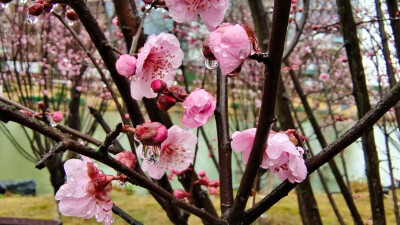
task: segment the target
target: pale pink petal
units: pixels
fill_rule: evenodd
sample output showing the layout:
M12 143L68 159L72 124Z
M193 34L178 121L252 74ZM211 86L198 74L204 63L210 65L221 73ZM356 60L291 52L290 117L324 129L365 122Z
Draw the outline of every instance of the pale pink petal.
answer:
M85 197L81 198L63 198L59 203L59 209L62 214L66 216L87 217L85 216L92 214L92 212L95 212L96 204L96 200L93 196L92 198L88 197Z
M199 15L203 20L207 28L210 32L214 31L217 27L223 21L226 10L229 8L229 0L210 0L210 7L206 10L199 11Z
M166 4L169 10L170 14L174 21L181 23L184 22L190 22L196 19L198 14L200 15L209 31L212 31L223 21L226 10L229 8L229 0L201 0L197 1L177 0L165 0Z
M163 80L168 86L171 85L175 77L175 70L181 65L183 58L183 52L180 48L179 40L174 35L166 33L161 33L158 35L151 35L145 45L141 48L137 58L136 71L136 76L133 77L131 83L131 94L134 99L139 100L143 97L151 98L156 97L156 93L152 92L151 85L152 81L157 80Z
M229 74L239 67L250 54L251 52L251 44L248 36L245 30L242 26L238 25L222 25L210 34L209 43L210 49L219 63L223 75Z
M203 89L197 89L192 92L188 96L183 103L183 106L185 109L182 116L182 123L188 128L195 128L203 125L208 122L208 121L214 113L216 106L215 100L213 96Z

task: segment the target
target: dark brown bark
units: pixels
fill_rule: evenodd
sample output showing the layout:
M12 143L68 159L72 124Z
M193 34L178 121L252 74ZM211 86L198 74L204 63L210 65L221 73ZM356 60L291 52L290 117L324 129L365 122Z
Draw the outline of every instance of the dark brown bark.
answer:
M356 102L358 113L358 117L360 118L366 114L371 108L368 96L368 92L366 84L365 75L359 45L359 40L357 34L357 28L353 16L350 0L336 0L344 41L351 75L353 83L353 93ZM386 224L385 217L385 211L383 203L383 192L380 179L379 168L379 161L376 149L374 137L373 128L365 131L362 136L362 142L366 164L366 175L368 179L368 185L369 189L373 223L377 225L382 225Z
M379 31L381 39L382 45L382 50L385 61L385 64L390 88L393 88L396 84L396 80L391 58L390 54L389 44L389 40L387 36L383 19L383 14L382 9L381 0L375 0L375 4L376 8L378 24L379 26ZM400 130L400 105L398 102L394 108L395 115L398 127Z
M220 69L218 67L217 76L217 106L215 112L216 126L217 130L219 162L220 185L221 195L220 193L221 214L225 213L228 209L232 207L233 201L232 173L231 163L232 151L230 144L229 128L228 121L228 96L227 89L228 77L222 74Z
M274 112L276 99L277 89L279 81L280 71L284 45L288 23L289 15L291 4L291 0L275 0L274 5L274 9L272 23L271 36L268 48L269 55L268 59L264 59L265 68L262 101L257 130L247 166L242 177L233 206L223 217L227 218L228 222L232 224L241 224L243 217L243 213L248 199L251 193L252 186L256 177L258 169L261 163L263 151L266 147L269 133L274 121Z
M50 174L50 180L54 190L54 194L58 191L61 186L65 183L65 174L63 166L63 163L61 158L61 154L59 153L60 154L55 154L52 159L47 162L47 168Z

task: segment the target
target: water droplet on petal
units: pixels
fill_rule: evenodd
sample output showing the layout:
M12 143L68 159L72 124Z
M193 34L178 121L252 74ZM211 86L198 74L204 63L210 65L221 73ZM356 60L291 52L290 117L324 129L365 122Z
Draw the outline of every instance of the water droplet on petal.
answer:
M218 46L217 45L214 49L214 52L218 52L217 53L221 51L221 48Z
M9 5L9 3L1 3L2 8L7 8Z
M32 24L36 24L34 23L38 22L39 17L37 16L35 16L28 14L27 17L28 22Z
M205 61L205 65L207 68L208 69L213 70L217 68L219 64L217 60L212 60L206 59Z
M151 8L151 4L146 4L145 7L146 11L147 10Z
M227 53L225 52L223 52L222 55L222 57L227 57Z
M160 146L145 146L144 144L143 149L143 158L150 164L154 164L158 162L160 158L161 150Z

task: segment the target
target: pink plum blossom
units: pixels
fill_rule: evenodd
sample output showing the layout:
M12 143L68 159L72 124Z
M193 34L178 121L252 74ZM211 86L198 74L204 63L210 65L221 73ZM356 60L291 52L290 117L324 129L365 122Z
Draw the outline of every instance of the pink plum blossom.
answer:
M179 23L190 22L196 19L198 14L202 18L208 30L211 31L215 30L218 25L223 21L226 10L229 8L229 0L166 0L166 5L168 8L171 16L173 20Z
M219 63L221 68L222 74L227 75L231 73L240 67L243 63L246 58L250 55L252 47L248 36L245 28L240 25L236 25L224 24L219 27L214 31L210 35L209 41L209 45L210 49Z
M181 189L177 189L175 190L174 191L174 196L179 199L182 199L190 197L190 194L187 192Z
M292 183L296 182L300 183L306 178L307 174L307 169L303 157L304 150L300 147L296 147L289 139L287 135L283 133L277 133L273 134L270 134L268 141L268 146L266 150L266 158L264 157L261 167L270 169L272 173L276 173L281 181L288 179Z
M165 82L168 86L172 85L175 77L175 70L182 64L183 56L183 52L180 47L179 41L174 35L166 33L162 33L158 35L151 35L145 45L139 51L136 67L136 76L134 76L131 82L131 94L134 99L139 100L143 97L152 98L156 97L157 95L151 88L151 82L158 79Z
M118 73L123 76L130 77L135 74L136 68L136 63L137 61L135 57L128 54L122 54L116 62L116 68Z
M276 173L281 181L288 179L292 183L296 182L300 183L307 177L307 169L303 157L304 150L300 147L296 147L289 139L288 135L278 132L280 133L270 133L268 140L268 146L263 155L261 167L270 169L272 173ZM233 133L231 145L233 151L242 152L242 157L245 164L247 164L248 160L254 140L256 131L256 128L252 128L242 132L238 131Z
M82 157L84 161L77 159L71 159L66 161L64 165L65 173L66 171L67 180L66 184L62 185L54 197L59 203L59 211L65 216L72 216L81 217L88 219L92 217L96 218L97 222L104 222L105 225L109 225L113 222L112 213L111 208L112 210L113 203L109 195L112 189L111 185L111 181L115 177L111 176L108 176L99 171L96 164L86 157Z
M329 80L330 76L328 73L321 73L319 77L319 80L325 82Z
M55 123L62 121L63 117L63 113L59 111L54 111L56 112L52 112L51 115L52 118L54 122L57 122Z
M213 96L203 89L196 89L188 95L183 103L183 106L185 109L182 116L182 121L186 128L194 128L199 127L203 125L208 122L211 117L214 113L216 106L215 100Z
M172 168L175 170L181 171L185 170L189 167L192 162L194 158L194 154L193 150L197 142L197 138L191 131L182 129L175 125L168 129L168 137L161 145L161 152L159 161L157 163L151 164L144 160L141 165L142 169L148 173L151 178L157 179L161 179L165 172L168 168ZM140 145L137 149L138 156L143 156L143 145Z

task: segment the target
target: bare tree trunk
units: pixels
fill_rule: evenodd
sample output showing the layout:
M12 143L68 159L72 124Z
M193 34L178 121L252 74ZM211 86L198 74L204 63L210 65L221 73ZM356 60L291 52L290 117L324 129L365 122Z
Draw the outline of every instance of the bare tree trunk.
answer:
M354 95L358 111L358 117L360 118L366 114L371 108L369 100L364 71L359 45L359 40L357 34L357 28L353 17L351 4L349 0L336 0L346 50L347 54L350 71L353 82L353 95ZM385 211L383 203L383 192L380 179L379 168L379 161L374 138L373 129L364 131L362 138L362 142L366 164L366 174L368 181L373 223L377 225L382 225L386 224L385 217Z

